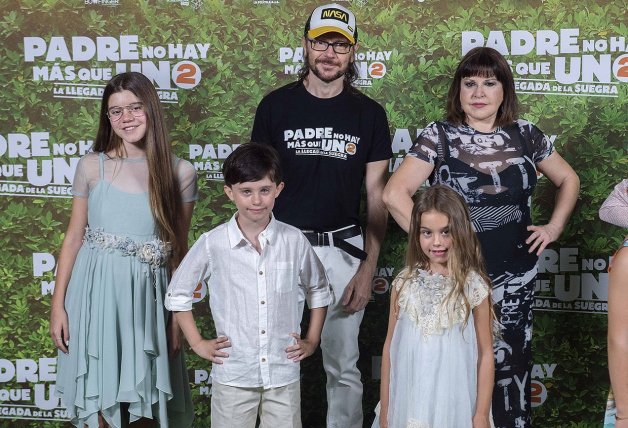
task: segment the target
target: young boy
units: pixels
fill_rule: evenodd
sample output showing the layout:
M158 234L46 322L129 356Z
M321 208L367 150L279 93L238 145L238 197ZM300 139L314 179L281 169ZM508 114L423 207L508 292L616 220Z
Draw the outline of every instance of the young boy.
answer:
M255 427L258 412L263 427L301 427L300 406L299 362L313 353L319 343L327 308L333 297L324 269L307 240L300 230L274 219L272 212L275 200L284 186L278 154L270 146L253 143L238 146L223 164L224 191L235 204L238 211L229 221L202 235L178 267L168 288L165 303L166 308L173 311L189 344L198 355L212 362L211 428L236 427ZM217 339L204 339L198 331L191 311L194 291L201 280L207 280L210 306L217 334ZM305 338L301 340L300 331L304 300L311 309L310 324Z

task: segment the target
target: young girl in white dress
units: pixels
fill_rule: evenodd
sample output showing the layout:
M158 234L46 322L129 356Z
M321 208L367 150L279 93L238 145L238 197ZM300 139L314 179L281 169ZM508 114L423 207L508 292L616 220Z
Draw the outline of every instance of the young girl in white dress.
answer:
M382 356L380 399L373 428L487 428L491 426L490 411L494 374L492 339L493 316L490 295L490 281L485 271L479 243L472 228L468 211L463 199L451 188L438 185L425 189L417 198L412 211L405 267L393 281L388 329Z

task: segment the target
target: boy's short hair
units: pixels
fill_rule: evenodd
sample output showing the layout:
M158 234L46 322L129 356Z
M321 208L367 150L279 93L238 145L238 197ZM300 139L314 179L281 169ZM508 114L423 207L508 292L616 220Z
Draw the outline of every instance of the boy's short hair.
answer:
M224 180L227 186L231 186L238 183L258 181L268 177L278 186L282 181L282 172L278 152L271 146L266 144L252 143L254 142L241 145L234 150L226 159L222 168Z

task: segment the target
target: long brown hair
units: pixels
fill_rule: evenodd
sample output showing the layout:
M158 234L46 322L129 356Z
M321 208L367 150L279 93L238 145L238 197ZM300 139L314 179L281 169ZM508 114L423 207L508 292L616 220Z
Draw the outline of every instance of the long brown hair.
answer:
M466 314L465 324L471 311L469 302L465 294L465 285L470 272L476 272L490 287L491 281L486 272L482 253L479 241L472 227L469 212L462 197L451 188L443 185L434 185L420 192L415 201L411 215L406 256L406 264L408 268L406 280L412 276L412 272L417 268L429 270L429 257L421 250L420 239L421 217L423 213L430 211L436 211L447 216L449 222L448 226L452 241L452 245L449 249L448 264L449 275L452 279L454 286L447 299L462 300ZM489 293L489 303L491 302Z
M470 77L495 78L501 83L503 90L503 100L498 110L494 125L502 127L513 122L517 118L518 110L518 103L514 84L514 80L510 66L507 61L497 50L487 47L477 47L470 50L462 59L457 68L450 86L447 99L447 120L456 125L461 125L465 120L465 114L460 103L460 87L463 78Z
M109 99L112 94L127 90L134 94L143 104L146 117L146 134L143 140L143 145L146 153L149 177L148 184L149 201L156 228L156 232L160 239L170 243L173 249L171 264L179 262L182 257L182 250L179 246L176 237L176 223L182 202L178 188L178 183L174 172L172 156L162 108L154 85L143 74L135 72L126 72L114 76L105 87L101 104L99 128L93 148L95 152L107 153L113 152L120 157L126 155L122 139L116 135L107 116Z

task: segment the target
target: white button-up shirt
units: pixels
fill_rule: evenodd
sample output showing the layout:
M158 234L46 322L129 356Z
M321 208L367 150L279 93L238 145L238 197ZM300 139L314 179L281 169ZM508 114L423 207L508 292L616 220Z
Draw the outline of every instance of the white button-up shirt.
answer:
M210 307L217 334L229 338L232 347L223 349L230 355L221 364L213 364L211 374L213 382L231 386L272 388L286 385L299 380L299 364L288 359L285 349L296 342L290 333L300 333L304 299L310 308L324 307L332 302L332 293L323 267L306 238L299 229L278 221L274 217L258 238L262 250L260 255L240 231L234 214L230 221L202 235L190 250L175 272L167 291L165 305L170 311L187 311L192 309L193 293L200 281L207 280Z

